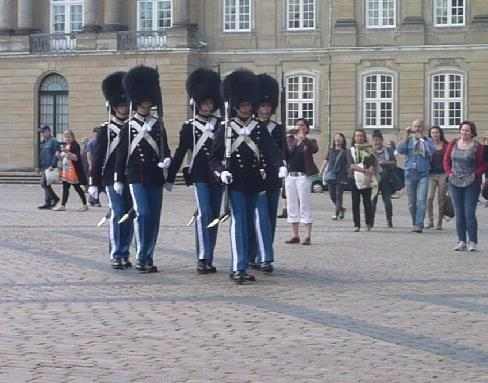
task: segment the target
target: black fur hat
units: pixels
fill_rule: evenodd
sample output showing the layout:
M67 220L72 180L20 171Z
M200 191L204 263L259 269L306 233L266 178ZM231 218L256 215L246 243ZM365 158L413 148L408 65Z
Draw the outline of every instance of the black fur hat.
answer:
M192 72L188 78L186 84L186 89L189 97L195 101L197 106L206 99L212 99L215 105L213 112L221 107L222 103L221 88L220 90L221 83L219 75L215 71L204 68L199 68Z
M237 109L242 102L248 102L255 106L258 99L258 85L257 76L252 71L245 69L238 69L226 77L223 83L224 95L225 100L230 102L232 109Z
M256 106L263 103L270 103L272 107L272 114L274 114L278 105L279 91L279 85L277 81L272 77L266 74L261 74L256 77L258 78L259 94L258 100Z
M162 98L159 80L159 72L154 68L141 65L131 69L126 75L123 80L123 84L129 99L135 106L145 101L150 101L155 106L162 110Z
M128 104L128 98L122 83L122 81L127 72L119 71L113 73L109 75L103 80L102 85L102 91L105 98L112 108L113 107L124 104Z

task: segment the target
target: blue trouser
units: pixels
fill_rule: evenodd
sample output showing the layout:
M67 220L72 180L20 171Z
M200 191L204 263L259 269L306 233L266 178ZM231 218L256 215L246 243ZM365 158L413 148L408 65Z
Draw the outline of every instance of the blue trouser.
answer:
M276 227L278 204L279 204L280 190L278 189L259 193L256 205L253 230L250 231L250 262L273 262L274 260L274 254L273 245ZM256 259L258 253L260 256L257 261Z
M456 219L456 228L459 242L460 241L466 242L466 233L470 242L478 243L478 227L476 215L476 209L481 189L481 183L479 179L476 179L472 184L466 187L457 187L449 183L449 193L454 206Z
M134 222L134 226L137 249L136 259L139 264L149 266L153 266L153 256L157 241L159 231L163 192L162 186L150 185L146 185L139 183L129 185L136 216Z
M424 176L420 176L416 174L412 174L407 176L405 180L408 198L408 205L412 220L412 225L422 228L424 227L424 222L426 210L427 200L428 191L429 179L428 175Z
M198 213L195 223L197 259L202 260L206 260L208 264L212 266L217 236L217 226L209 229L208 226L213 220L219 216L223 190L222 186L218 184L200 183L195 183L194 186L196 200Z
M248 267L250 251L250 232L253 228L255 210L258 197L258 193L249 193L234 191L229 192L231 215L231 221L230 228L232 263L232 271L246 272Z
M133 223L132 218L121 224L119 224L120 219L132 208L132 203L129 188L125 187L122 195L117 194L112 185L106 187L106 192L110 210L111 208L111 216L109 222L109 249L111 259L123 259L128 260L129 256L130 245L133 237Z

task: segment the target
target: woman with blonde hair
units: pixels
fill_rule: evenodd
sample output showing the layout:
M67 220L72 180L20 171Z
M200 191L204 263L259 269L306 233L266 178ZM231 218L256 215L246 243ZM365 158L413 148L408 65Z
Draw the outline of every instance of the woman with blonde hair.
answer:
M87 179L83 168L81 154L80 146L76 140L74 132L70 130L66 130L63 134L64 139L64 143L60 152L58 152L58 156L62 161L62 169L61 176L63 188L62 202L60 206L52 210L55 211L65 211L67 202L69 197L69 190L72 185L81 199L82 205L78 211L84 211L88 210L87 202L85 194L80 185L87 185Z

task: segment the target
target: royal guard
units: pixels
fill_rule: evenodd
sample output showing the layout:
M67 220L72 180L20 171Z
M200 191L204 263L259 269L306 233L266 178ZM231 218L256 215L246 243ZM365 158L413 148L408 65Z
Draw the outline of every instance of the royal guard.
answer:
M287 174L287 169L284 160L285 132L282 126L275 121L271 120L271 116L275 114L278 105L279 93L279 86L277 81L272 77L266 74L261 74L257 76L259 89L257 102L255 106L255 115L259 123L259 129L264 129L270 134L274 142L274 158L281 158L281 163L279 167L274 167L268 166L266 174L265 185L265 193L259 193L256 205L255 224L255 234L251 231L250 263L251 267L267 273L272 273L274 257L273 244L275 234L276 226L277 213L281 189L283 181Z
M116 162L116 171L114 175L114 190L121 195L124 193L124 184L128 184L132 200L135 215L134 226L137 250L136 259L136 269L143 273L150 273L158 271L154 263L153 258L159 231L163 192L163 186L165 182L164 172L168 169L171 163L171 154L168 146L166 130L162 121L162 99L159 81L159 74L157 70L146 66L139 66L130 70L124 78L123 83L130 102L130 110L135 112L121 132L120 150L117 151ZM154 106L157 110L157 117L150 112Z
M116 156L117 151L120 150L120 134L128 119L129 113L129 103L122 82L126 72L115 72L105 78L102 83L102 91L104 95L109 115L108 121L101 125L97 132L94 151L92 159L93 163L90 172L88 193L93 199L98 199L99 189L105 188L109 203L109 212L107 216L109 220L109 249L111 262L113 269L124 269L132 266L128 256L133 236L133 224L131 219L123 223L119 223L123 215L132 208L132 204L128 184L123 184L123 189L121 194L114 191L114 179Z
M258 83L257 76L249 70L240 69L227 76L224 82L224 99L226 107L226 117L231 112L235 117L225 119L225 128L218 132L213 152L211 165L214 173L227 188L229 206L231 217L231 236L232 270L231 279L239 284L255 281L255 277L247 272L249 264L250 248L250 232L254 230L255 211L259 194L265 194L265 185L268 169L280 166L279 160L273 158L275 151L275 145L268 131L259 128L259 122L253 118L253 106L258 102ZM271 242L271 228L262 240Z
M222 104L220 89L220 76L215 72L208 69L201 68L194 71L189 77L186 84L186 88L193 111L193 118L183 124L180 133L179 144L172 161L168 176L168 183L174 183L176 175L187 155L189 160L183 170L186 186L194 185L196 205L195 219L197 266L197 273L202 274L215 273L216 269L213 264L214 252L217 236L217 226L208 228L210 224L219 214L222 199L223 187L211 173L209 165L210 156L212 152L216 132L220 128L221 122L214 114Z

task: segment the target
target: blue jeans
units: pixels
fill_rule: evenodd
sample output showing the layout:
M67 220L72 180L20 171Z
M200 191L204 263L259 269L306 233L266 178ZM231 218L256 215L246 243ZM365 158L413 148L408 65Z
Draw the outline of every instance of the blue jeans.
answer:
M246 272L249 264L250 248L250 231L254 229L253 226L256 206L258 197L258 193L247 193L235 191L229 191L231 214L230 234L231 238L232 271Z
M249 236L250 236L250 261L258 263L268 262L270 263L274 261L273 241L276 224L276 218L280 192L279 190L275 191L268 191L259 193L256 204L254 219L251 225ZM256 259L258 252L260 256L256 261Z
M424 222L426 211L427 200L429 180L428 176L409 175L405 181L407 191L408 199L408 205L412 220L412 224L420 228L424 228Z
M134 222L134 226L137 249L137 253L136 257L139 264L149 266L153 266L153 257L159 232L161 210L162 206L162 197L163 195L162 186L148 185L138 183L129 185L136 217Z
M213 263L214 249L216 244L217 234L217 226L209 229L208 226L212 221L219 216L223 190L222 186L217 184L199 183L195 183L194 187L197 206L198 211L195 223L196 241L197 256L199 260L206 260L209 265Z
M129 256L130 245L133 237L133 225L132 218L123 223L119 224L120 219L132 208L132 203L129 188L125 187L122 195L117 194L112 185L106 187L106 192L111 213L109 224L109 243L110 259L123 259L128 260Z
M449 193L453 203L456 217L456 227L458 239L460 241L466 242L467 236L470 242L478 243L478 228L476 214L476 209L481 189L481 183L479 179L476 179L472 184L467 187L457 187L449 183L448 187L449 189Z

